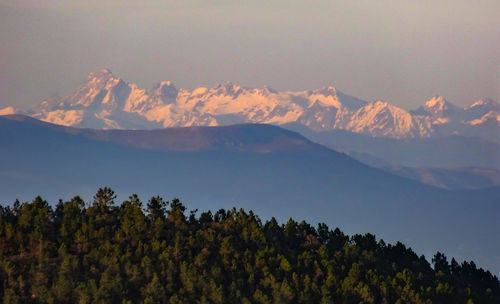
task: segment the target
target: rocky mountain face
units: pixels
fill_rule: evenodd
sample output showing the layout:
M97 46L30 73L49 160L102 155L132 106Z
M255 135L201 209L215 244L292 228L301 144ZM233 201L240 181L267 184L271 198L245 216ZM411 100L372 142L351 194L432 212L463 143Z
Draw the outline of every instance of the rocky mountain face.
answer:
M500 104L490 99L479 100L467 108L457 107L440 96L436 96L414 111L408 111L383 101L368 102L344 94L333 87L329 87L318 90L278 92L268 87L262 89L242 87L228 82L209 89L201 87L191 91L176 88L170 81L158 82L149 92L114 76L108 68L89 75L85 83L71 95L63 98L59 97L44 100L40 104L25 111L17 111L12 108L0 109L0 113L7 114L18 113L27 114L47 122L69 126L105 129L149 129L179 126L215 126L239 123L260 123L280 125L298 123L316 131L343 130L378 137L384 137L400 139L411 138L424 138L457 134L476 136L500 142Z

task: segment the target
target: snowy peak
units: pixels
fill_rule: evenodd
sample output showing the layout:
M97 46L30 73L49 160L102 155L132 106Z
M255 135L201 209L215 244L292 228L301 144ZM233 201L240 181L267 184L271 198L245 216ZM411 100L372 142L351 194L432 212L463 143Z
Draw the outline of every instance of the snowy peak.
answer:
M35 113L45 112L53 110L66 108L67 106L64 101L62 97L56 94L53 95L43 100L38 104L32 107L27 111L26 110L26 114L31 115Z
M500 103L497 102L492 99L488 98L483 98L474 103L465 109L469 109L481 107L487 107L491 109L492 110L500 110Z
M199 87L195 89L194 89L191 94L193 96L197 96L205 94L209 91L208 88L204 87Z
M342 112L351 111L349 112L355 111L367 104L367 102L351 96L346 95L332 86L328 86L321 89L316 90L312 90L304 92L305 97L309 100L309 108L314 108L318 105L325 107L333 107L338 109L338 111Z
M326 96L336 96L337 94L337 90L335 87L331 86L326 86L328 87L324 87L324 88L312 91L313 94L318 94Z
M154 85L152 90L151 93L152 96L161 96L165 98L176 98L178 93L178 91L176 87L169 81L161 81L163 82L159 82Z
M209 91L211 91L213 95L218 95L236 97L245 90L241 87L236 85L229 81L226 82L218 85L212 89Z
M8 115L15 114L19 111L17 109L11 106L8 107L4 108L1 108L0 111L0 115Z
M163 81L155 84L151 91L151 97L155 105L175 103L175 101L180 91L169 81Z
M486 126L498 126L500 129L500 103L488 98L485 98L480 100L465 108L465 122L470 125L475 127ZM496 137L500 137L499 132Z
M162 81L155 84L149 92L117 77L108 68L90 74L82 85L69 96L48 98L26 112L33 117L49 122L70 126L94 128L128 128L126 129L191 126L212 126L242 123L257 123L281 125L291 123L299 123L316 131L343 130L379 137L403 138L428 137L436 135L461 134L480 136L484 134L489 137L498 131L499 103L488 99L483 99L462 110L439 96L432 98L416 111L410 112L381 100L370 103L343 93L332 85L316 90L294 91L277 91L268 87L258 88L249 88L226 82L210 88L200 87L191 91L177 88L169 81ZM2 109L0 113L11 113L13 109Z
M467 114L467 118L477 118L478 116L482 116L488 113L489 112L499 112L500 114L500 103L497 102L489 98L484 98L480 100L465 108L464 110L465 110Z
M276 94L279 92L277 91L271 87L266 85L262 90L262 92L264 92L266 94Z
M65 100L68 105L73 106L79 105L83 107L88 107L96 103L110 103L114 101L116 102L118 98L114 98L114 95L125 95L128 87L128 84L119 78L115 77L109 69L105 69L91 73L87 78L87 80L84 84Z
M115 77L109 69L104 69L97 72L93 72L87 77L87 81L82 85L78 91L84 91L88 92L92 91L97 92L103 90L111 91L114 90L115 92L129 85L122 80L122 79Z
M411 116L408 112L400 108L390 104L387 102L380 100L378 100L378 101L370 103L358 110L357 113L372 113L376 115L376 114L383 113L389 113L392 115L402 115L406 116L410 115Z
M467 122L468 124L473 125L480 125L486 123L500 123L500 115L498 112L490 111L489 111L480 118L478 119L474 119L470 121Z
M103 81L107 81L115 78L111 70L107 68L105 68L98 71L90 73L87 78L88 80L88 82Z
M429 133L427 129L422 127L415 121L410 113L400 108L380 100L369 104L361 108L353 115L351 120L346 126L347 130L357 133L367 133L373 136L378 137L407 138L422 136Z
M443 117L451 115L456 113L460 111L461 109L448 101L442 96L435 96L426 102L422 109L432 117Z
M34 117L49 122L69 126L87 127L96 128L121 128L133 126L141 126L144 118L136 115L127 115L123 112L136 112L138 108L144 107L144 103L147 99L147 92L138 88L135 84L130 84L119 78L114 76L112 72L108 69L104 69L89 74L85 82L72 94L64 98L58 97L46 99L36 106L31 108L26 112ZM151 125L150 122L145 125Z
M339 109L343 106L339 100L337 94L336 88L330 86L317 90L307 91L308 98L310 102L310 108L319 104L325 107L334 107Z
M437 109L441 110L445 108L447 103L448 103L444 98L443 96L435 96L429 100L425 103L424 108L429 109Z

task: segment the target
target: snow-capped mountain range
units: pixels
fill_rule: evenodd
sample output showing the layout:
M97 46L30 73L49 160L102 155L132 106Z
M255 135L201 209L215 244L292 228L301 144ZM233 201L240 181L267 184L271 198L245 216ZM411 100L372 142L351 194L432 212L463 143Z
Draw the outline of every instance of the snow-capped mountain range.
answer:
M267 87L261 89L241 87L229 82L210 88L201 87L190 91L176 88L170 81L159 82L149 91L144 90L113 75L109 68L90 74L81 87L67 97L50 98L27 110L18 110L11 107L0 109L0 115L16 113L27 114L39 119L60 125L103 129L115 128L120 129L147 129L178 126L214 126L241 123L262 123L280 125L291 123L299 123L317 131L323 131L339 129L379 137L387 137L399 139L455 134L480 136L496 141L500 135L500 104L490 99L482 99L465 108L457 107L440 96L436 96L414 111L408 111L383 101L368 102L344 94L333 87L327 87L322 89L294 92L289 91L279 92Z

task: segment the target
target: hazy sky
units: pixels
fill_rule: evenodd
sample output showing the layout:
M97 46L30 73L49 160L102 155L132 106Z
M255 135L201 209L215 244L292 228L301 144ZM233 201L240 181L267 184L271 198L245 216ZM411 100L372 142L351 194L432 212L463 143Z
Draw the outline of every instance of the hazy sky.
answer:
M490 97L500 102L500 1L423 0L275 1L188 1L70 1L0 0L0 107L11 105L22 108L36 103L53 94L66 95L82 83L89 72L107 67L117 75L148 90L158 80L170 80L179 88L192 89L199 86L211 86L229 80L244 86L257 87L268 85L278 90L294 90L313 89L331 85L346 93L370 101L381 99L408 109L415 108L434 95L439 94L459 105L467 105L482 97Z

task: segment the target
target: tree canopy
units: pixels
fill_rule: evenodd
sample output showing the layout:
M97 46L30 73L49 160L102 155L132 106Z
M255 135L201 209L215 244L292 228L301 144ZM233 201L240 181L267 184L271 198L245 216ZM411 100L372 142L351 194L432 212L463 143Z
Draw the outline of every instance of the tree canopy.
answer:
M459 263L439 252L432 258L432 264L401 243L388 244L371 234L348 236L338 229L331 229L321 222L317 227L291 219L281 225L273 218L264 222L251 211L240 209L198 212L194 210L189 212L180 200L166 201L159 196L151 198L145 206L135 194L118 206L114 202L116 195L110 188L98 189L92 203L87 204L78 196L68 201L60 201L54 208L40 197L25 203L16 202L10 206L0 207L0 297L4 303L500 303L500 284L497 277L469 262Z

